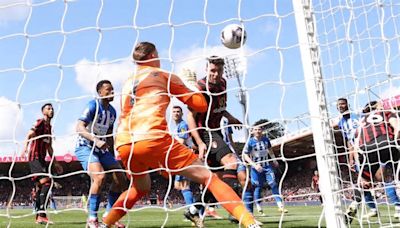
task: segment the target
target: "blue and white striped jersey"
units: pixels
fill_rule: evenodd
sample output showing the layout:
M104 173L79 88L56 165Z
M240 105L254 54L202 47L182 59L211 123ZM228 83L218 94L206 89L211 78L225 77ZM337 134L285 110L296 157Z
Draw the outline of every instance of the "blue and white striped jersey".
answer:
M87 129L94 134L98 136L102 136L107 135L108 130L113 128L114 123L116 119L116 110L110 104L106 110L99 100L95 99L89 102L83 113L79 119L80 120L88 124ZM92 148L93 144L94 143L79 135L76 147L87 146ZM95 151L99 151L99 149L95 147ZM105 140L105 138L100 138L101 140Z
M264 136L259 140L257 140L257 138L253 136L252 138L251 136L243 151L245 153L249 155L253 162L260 164L263 168L269 165L269 162L265 160L270 159L270 157L268 153L271 146L271 144L268 138L269 137Z
M190 148L194 147L193 146L193 141L191 136L188 131L189 129L188 124L183 120L181 120L176 126L175 133L177 137L184 139L184 145L185 145Z
M354 144L355 138L355 133L359 125L359 116L355 114L351 113L349 118L342 117L340 120L339 119L338 126L341 131L343 136L346 140L352 144Z

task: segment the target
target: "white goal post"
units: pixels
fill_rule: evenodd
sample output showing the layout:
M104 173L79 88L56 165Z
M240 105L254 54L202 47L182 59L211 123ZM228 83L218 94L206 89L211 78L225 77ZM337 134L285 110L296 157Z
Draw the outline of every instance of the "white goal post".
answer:
M320 178L319 183L324 203L324 212L327 227L346 227L343 212L343 208L341 204L342 199L339 193L340 187L338 180L337 159L333 145L334 143L332 130L328 114L328 110L324 87L323 76L321 70L320 54L318 44L316 37L317 31L311 0L292 0L293 4L296 22L296 27L298 32L299 42L303 66L305 82L307 90L308 107L310 114L314 145Z

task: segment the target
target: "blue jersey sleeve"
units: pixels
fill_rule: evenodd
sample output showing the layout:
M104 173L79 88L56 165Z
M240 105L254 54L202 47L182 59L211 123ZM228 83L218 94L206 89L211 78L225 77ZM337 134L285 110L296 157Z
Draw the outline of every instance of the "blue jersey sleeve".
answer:
M252 139L251 137L244 147L243 152L247 154L250 154L253 148L252 143Z
M181 121L178 126L177 129L177 133L179 138L186 139L190 138L189 137L188 128L187 122L186 124L184 121Z
M78 119L84 122L89 124L90 123L94 120L95 115L96 111L96 102L94 101L90 101L87 106L84 110L82 114Z

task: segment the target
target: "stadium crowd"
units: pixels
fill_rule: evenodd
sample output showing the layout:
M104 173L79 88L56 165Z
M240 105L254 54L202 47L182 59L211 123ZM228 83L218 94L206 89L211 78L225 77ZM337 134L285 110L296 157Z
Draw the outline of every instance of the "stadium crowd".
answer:
M310 186L312 174L312 170L303 170L300 172L289 170L286 176L283 180L282 193L286 201L317 201L318 197L311 188ZM61 196L65 197L70 196L81 196L89 192L90 184L90 178L85 174L80 174L62 178L53 179L63 187L58 189L53 187L52 191L53 195L58 197ZM162 205L169 186L169 181L157 174L152 175L152 184L154 187L151 192L138 203L139 205L154 204L154 203ZM19 206L23 207L32 205L32 198L31 193L33 185L30 179L24 179L15 181L15 193L11 206ZM7 203L13 192L13 186L11 181L4 179L0 181L0 192L6 193L8 194L0 194L0 207L6 207ZM181 194L176 189L171 189L167 201L175 205L184 204L184 200ZM270 190L266 188L265 191L265 201L268 202L273 201ZM198 185L192 184L192 188L195 195L200 194L200 189ZM107 188L103 188L102 191L103 199L106 199Z

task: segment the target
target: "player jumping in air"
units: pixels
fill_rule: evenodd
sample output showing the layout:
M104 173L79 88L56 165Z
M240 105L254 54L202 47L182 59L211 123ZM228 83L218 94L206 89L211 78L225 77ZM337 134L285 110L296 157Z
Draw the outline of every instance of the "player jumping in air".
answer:
M104 221L103 227L109 227L126 214L128 209L132 208L137 201L151 191L151 181L148 169L164 168L174 174L182 175L197 183L207 186L218 201L223 202L230 201L222 206L236 217L246 227L260 227L255 224L253 216L247 211L240 199L233 190L205 167L203 162L188 148L173 139L169 133L166 118L166 111L172 95L187 105L193 110L201 113L207 111L207 102L200 93L194 93L186 87L179 77L161 69L157 50L154 44L147 42L139 42L134 49L133 58L138 66L134 75L128 79L123 88L122 95L120 123L117 130L116 144L122 160L126 167L131 172L133 179L133 185L121 195ZM190 219L195 222L197 227L204 227L199 217L194 216Z
M47 103L41 107L43 118L37 120L28 133L25 145L21 156L28 154L30 170L32 174L39 173L49 173L49 164L44 160L48 152L50 157L53 157L52 139L52 131L51 120L54 114L53 104ZM32 178L35 182L36 196L37 199L35 204L36 218L36 224L53 224L53 222L48 219L45 211L49 200L49 191L53 180L47 176L36 175ZM53 166L56 170L60 174L63 170L61 165L57 161L53 160Z
M243 156L244 160L250 164L251 168L251 181L254 188L254 200L255 200L257 209L260 214L263 214L263 212L260 204L262 200L261 193L265 182L269 185L272 191L275 200L278 206L279 212L284 213L289 212L284 207L283 200L280 192L279 187L275 179L274 168L279 167L279 163L275 159L274 153L270 150L271 144L268 137L264 136L262 128L259 126L254 126L252 130L253 136L249 138L249 139L244 148L243 152ZM269 160L272 160L272 165L271 165Z
M103 170L119 169L123 169L114 156L113 126L116 118L116 111L110 103L113 101L114 94L113 87L110 81L106 80L98 81L96 88L99 98L90 101L78 121L76 129L79 134L77 143L75 153L83 168L90 176L92 180L90 191L88 208L89 212L87 223L90 228L94 228L98 227L98 222L97 215L101 200L100 196L102 186L106 175ZM116 172L111 175L113 175L113 182L109 190L106 212L104 218L123 190L127 188L126 180L124 173ZM118 222L114 225L118 227L126 227L122 224Z

